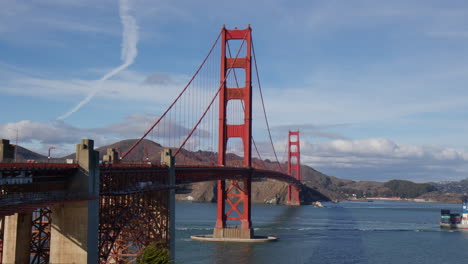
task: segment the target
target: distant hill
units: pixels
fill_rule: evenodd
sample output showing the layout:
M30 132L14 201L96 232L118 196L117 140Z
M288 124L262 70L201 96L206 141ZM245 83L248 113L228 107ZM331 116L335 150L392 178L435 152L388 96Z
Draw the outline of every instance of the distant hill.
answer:
M17 146L16 155L16 160L20 162L30 160L34 160L38 162L45 161L47 161L47 156L42 155L38 153L32 151L20 146Z
M144 139L126 158L126 160L137 161L145 161L147 157L151 161L155 161L160 159L160 154L162 149L161 145L150 140ZM101 160L106 153L108 148L113 148L117 150L121 154L127 151L138 139L130 139L126 140L123 140L112 144L99 147L95 149L98 152ZM75 159L75 152L66 156L62 157L62 159Z
M399 196L403 198L414 198L425 197L429 200L460 201L458 196L448 196L440 192L430 184L420 184L407 181L391 181L386 183L370 181L356 181L341 179L331 176L326 175L306 165L301 165L302 180L305 185L302 191L303 199L307 203L319 200L324 201L330 201L380 196L385 197ZM259 181L255 181L252 186L252 201L259 203L284 203L286 200L287 188L287 184L272 180L266 180ZM177 194L178 199L186 199L196 201L216 201L216 181L185 185ZM163 148L161 145L150 140L144 140L136 147L128 157L128 160L148 161L155 162L160 161L160 153ZM183 150L177 158L177 163L182 164L186 162L192 163L197 161L214 165L217 163L217 154L212 152L204 151L191 152ZM130 148L136 141L136 139L131 139L118 142L110 145L97 148L100 152L101 158L109 147L119 149L124 152ZM279 164L268 160L253 159L254 164L261 164L270 169L276 169ZM241 164L242 158L233 154L228 154L229 158L233 164ZM285 168L287 164L280 164Z
M331 200L361 199L368 197L398 197L410 199L419 199L429 201L451 202L460 203L464 198L468 191L468 179L460 182L441 183L437 184L431 183L415 183L410 181L398 180L393 180L386 182L364 181L356 181L341 179L323 174L308 166L302 166L302 170L303 182L309 187L318 191L326 196Z
M466 195L468 196L468 179L463 179L465 180L457 181L451 181L435 183L431 183L440 191L446 193L456 193Z
M460 203L468 197L468 178L460 181L449 181L434 183L429 183L436 188L436 191L424 194L419 197L425 199L429 199L436 200L442 202L456 202Z
M259 203L284 203L286 200L287 188L287 184L278 181L265 179L260 181L253 182L252 187L252 201ZM185 185L177 191L177 199L200 201L215 201L216 197L216 181L204 182ZM155 163L159 162L163 147L159 144L150 140L144 139L124 160L133 161L149 161ZM190 163L191 164L199 162L205 164L209 164L213 165L217 164L217 154L209 151L199 151L193 152L182 150L177 157L176 162L178 164ZM95 149L100 153L101 160L109 148L113 148L124 154L138 139L130 139L121 141ZM335 197L335 195L326 195L321 193L318 189L305 186L303 190L304 198L305 202L311 202L319 200L332 200L328 197ZM255 158L251 161L257 165L261 164L270 169L276 169L279 164L267 160L263 161ZM228 154L229 165L241 164L242 158L234 154ZM70 158L76 158L74 153L61 158L63 159ZM313 170L308 174L321 174ZM286 164L282 164L285 169Z

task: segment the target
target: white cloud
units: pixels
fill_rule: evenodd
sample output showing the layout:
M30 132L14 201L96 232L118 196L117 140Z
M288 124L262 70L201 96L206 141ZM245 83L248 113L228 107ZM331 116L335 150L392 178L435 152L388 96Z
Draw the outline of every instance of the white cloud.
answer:
M468 171L468 153L463 150L436 146L428 146L405 144L399 144L389 139L379 138L373 138L358 140L346 140L342 139L325 142L310 142L305 138L301 138L301 161L325 173L343 178L359 180L372 180L383 181L398 178L419 181L435 181L450 180L466 178ZM131 115L121 122L104 127L81 129L62 122L55 122L45 123L26 120L0 125L0 137L15 140L17 128L19 132L20 145L27 147L45 154L49 146L57 146L56 155L64 155L73 151L75 145L83 138L90 138L95 140L97 146L109 144L121 140L131 138L137 138L145 132L157 118L157 116L145 115ZM181 142L190 130L166 120L166 126L173 126L174 129L151 134L149 138L161 143L166 144ZM195 135L187 145L191 150L197 150L206 146L201 138L210 138L210 131L204 131ZM275 160L269 143L257 141L261 156L265 159ZM275 145L280 161L284 161L285 141L276 141ZM233 141L228 147L235 152L242 152L240 141ZM181 135L165 143L168 135L166 131L175 131ZM254 150L253 156L258 156ZM212 145L209 150L214 150Z
M333 140L325 142L310 142L304 135L301 139L301 163L312 167L326 174L343 178L357 180L366 180L385 181L393 179L404 179L422 182L465 179L468 175L468 154L467 150L435 146L404 144L398 143L392 140L383 138L371 138L359 140ZM287 141L276 141L275 146L279 154L285 152ZM269 154L263 157L271 159L273 155ZM281 161L286 162L286 155Z
M362 157L371 157L376 158L380 157L384 158L409 159L429 158L433 160L468 160L468 154L462 151L443 147L425 146L398 144L389 139L379 138L369 138L371 139L357 140L335 140L323 143L304 144L305 153L312 153L324 156L335 156L352 155Z
M122 33L122 38L121 59L123 62L121 65L113 69L100 78L93 87L92 91L88 94L86 98L81 101L75 106L65 113L57 118L59 120L63 120L73 114L95 97L97 93L101 91L103 83L107 80L116 75L127 68L134 63L135 60L138 53L137 46L139 38L138 26L134 17L129 14L131 8L128 0L119 0L119 12L122 25L123 28Z
M84 129L66 123L62 121L46 122L38 122L29 120L0 124L0 137L14 141L16 137L16 130L18 130L19 138L19 145L21 145L43 153L47 150L50 145L59 146L55 153L68 154L74 150L74 144L79 143L80 139L87 138L94 139L96 147L116 142L120 140L139 138L148 130L159 117L148 114L134 114L127 117L120 122L111 124L103 127L96 127ZM152 133L149 134L147 138L158 142L166 146L178 147L186 137L190 131L192 127L186 127L179 121L177 122L168 118L164 118ZM203 144L206 139L210 139L210 131L200 128L193 134L189 143L191 147L197 146Z
M361 140L335 140L328 142L320 142L314 143L304 142L302 149L302 158L303 162L327 173L338 173L336 176L345 178L375 180L386 180L398 178L420 181L438 181L445 180L446 177L461 179L466 178L468 171L466 164L468 160L468 153L463 150L436 146L426 146L406 144L400 144L388 139L380 138L370 138Z
M331 130L342 127L348 126L348 124L339 124L325 125L303 124L289 124L285 125L281 125L270 128L276 135L277 137L282 138L287 135L288 131L300 131L302 135L306 135L309 137L317 138L336 139L348 139L346 136L336 132L331 131Z
M361 65L362 69L357 70L339 69L329 71L325 69L321 70L313 70L304 82L288 89L274 88L265 93L265 101L274 125L278 125L283 120L288 120L290 124L317 123L321 124L360 123L364 122L396 119L412 115L426 113L439 113L459 109L468 105L468 96L463 91L468 76L466 67L457 63L450 65L440 62L438 67L422 66L417 69L408 69L407 74L395 73L395 69L401 69L407 67L409 61L393 61L386 65Z

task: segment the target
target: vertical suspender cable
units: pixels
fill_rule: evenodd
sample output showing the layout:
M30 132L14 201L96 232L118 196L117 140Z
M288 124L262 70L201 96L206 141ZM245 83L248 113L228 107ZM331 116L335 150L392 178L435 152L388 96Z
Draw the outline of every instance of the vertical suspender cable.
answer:
M173 102L168 108L161 116L145 134L129 149L126 153L122 155L122 159L123 159L141 142L150 132L165 116L182 95L187 89L190 85L201 69L212 52L215 47L221 36L222 31L221 31L212 46L208 54L203 61L197 70L188 83L181 92L176 98Z
M264 168L266 168L266 165L264 161L261 156L257 147L257 145L252 134L252 138L251 139L258 156L263 165ZM237 88L240 88L236 74L235 70L234 72L234 78ZM232 57L231 51L230 49L229 42L227 42L227 45L229 56ZM243 101L241 100L242 111L244 112L245 110L245 106ZM240 112L239 110L238 112Z
M210 103L204 112L201 117L192 129L181 145L174 154L174 156L177 156L181 149L186 143L205 116L220 92L223 86L223 84L226 80L230 73L232 69L233 68L230 68L221 83L215 95L212 99ZM245 42L245 37L244 35L244 39L239 49L233 62L233 66L237 60L239 54Z

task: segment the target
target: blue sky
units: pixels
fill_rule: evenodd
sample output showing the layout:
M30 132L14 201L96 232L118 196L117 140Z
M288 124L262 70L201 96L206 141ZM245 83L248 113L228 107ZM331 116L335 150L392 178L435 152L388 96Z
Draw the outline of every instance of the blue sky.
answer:
M327 174L357 180L386 180L396 178L420 181L438 181L464 179L468 174L468 126L466 122L468 103L468 3L464 1L386 1L382 0L262 1L168 1L128 0L128 15L135 19L137 26L136 55L130 66L102 83L102 90L87 104L61 122L55 121L93 91L100 78L123 63L121 52L123 43L119 1L59 0L25 1L4 0L0 2L0 104L5 111L0 117L0 137L14 139L14 129L19 128L20 144L42 153L51 145L57 146L56 155L69 153L82 137L94 138L99 146L124 138L134 138L141 134L154 117L160 114L197 68L224 23L228 28L252 26L266 104L276 146L281 150L288 129L301 129L302 161ZM140 85L151 75L166 80L155 86Z

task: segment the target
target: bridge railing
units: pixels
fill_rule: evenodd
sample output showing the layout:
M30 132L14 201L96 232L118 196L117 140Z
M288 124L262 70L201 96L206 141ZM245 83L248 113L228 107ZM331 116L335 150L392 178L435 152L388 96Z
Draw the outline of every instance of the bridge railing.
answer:
M168 166L146 164L104 164L100 166L100 195L115 195L139 192L144 192L149 190L153 190L161 188L171 188L168 185Z
M73 163L37 163L17 162L0 162L0 170L4 170L7 169L11 170L15 169L17 170L38 169L51 169L55 168L59 169L70 168L77 168L79 164Z
M27 192L2 194L0 201L0 216L5 215L9 215L14 213L26 211L30 211L35 208L40 208L68 202L72 201L91 200L95 200L100 198L92 195L93 194L82 192L71 192L62 190L62 191L34 192Z
M59 164L37 163L0 163L0 187L7 185L32 184L36 183L59 182L65 181L65 178L75 172L78 167L78 164Z

